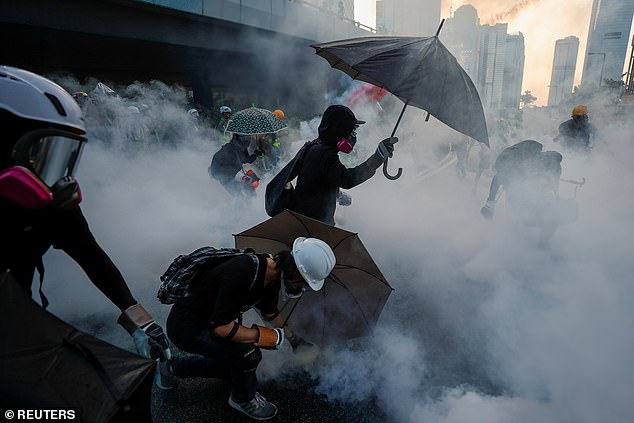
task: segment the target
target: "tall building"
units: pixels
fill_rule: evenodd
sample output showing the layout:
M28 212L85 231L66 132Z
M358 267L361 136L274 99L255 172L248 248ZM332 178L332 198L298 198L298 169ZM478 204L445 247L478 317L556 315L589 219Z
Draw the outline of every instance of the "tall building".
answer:
M478 72L478 86L481 99L486 108L496 110L502 108L502 97L504 85L504 77L506 61L505 58L507 43L507 30L508 24L504 23L499 23L493 26L487 25L481 26L480 39L480 60Z
M572 93L574 82L579 45L579 39L574 36L570 36L556 41L550 83L548 102L548 106L558 106L566 97Z
M376 0L376 21L377 30L382 34L409 36L430 36L435 35L440 22L441 8L441 0Z
M477 11L472 5L463 5L456 10L453 16L449 17L446 21L440 35L441 40L458 61L475 83L478 79L478 70L480 59L480 23Z
M584 60L582 79L582 85L592 84L601 85L605 79L621 80L623 72L634 10L634 0L594 0L588 34L588 38Z
M500 106L503 108L518 108L520 103L520 99L522 88L525 59L525 44L523 34L520 32L516 34L507 35L504 60L504 73L503 80L502 97Z

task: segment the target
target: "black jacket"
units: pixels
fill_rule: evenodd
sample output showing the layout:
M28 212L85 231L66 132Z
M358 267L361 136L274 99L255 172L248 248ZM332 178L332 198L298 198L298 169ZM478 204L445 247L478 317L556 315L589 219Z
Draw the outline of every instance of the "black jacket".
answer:
M76 207L70 210L50 208L35 210L22 209L0 200L0 265L0 271L10 270L12 275L26 290L30 291L35 269L48 249L52 246L65 252L80 265L92 282L117 306L122 310L136 304L125 281L117 268L96 241L80 208Z
M347 168L339 161L337 146L318 141L310 147L306 153L298 173L298 177L293 198L293 211L297 212L328 224L334 225L334 215L336 207L336 199L339 188L349 189L360 184L373 176L378 168L382 165L383 161L380 157L374 154L365 162L354 168Z
M588 122L577 124L573 119L569 119L561 124L559 127L559 133L562 138L562 145L569 149L577 149L584 150L588 148L590 144L590 137L596 135L596 127L592 124Z
M257 154L249 154L246 147L234 141L224 145L213 157L209 171L210 175L216 179L224 185L232 181L237 173L241 170L244 163L253 163L257 158Z

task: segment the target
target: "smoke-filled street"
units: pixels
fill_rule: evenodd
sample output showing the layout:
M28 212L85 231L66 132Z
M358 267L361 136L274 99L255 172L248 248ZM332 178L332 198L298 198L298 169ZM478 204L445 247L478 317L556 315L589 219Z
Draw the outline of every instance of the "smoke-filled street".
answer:
M629 422L634 418L634 341L631 334L634 323L634 93L628 31L617 46L616 31L631 25L634 6L630 0L576 2L577 25L562 17L568 39L544 26L547 62L543 76L530 66L536 47L530 33L511 33L532 20L536 8L555 9L554 1L427 2L441 15L404 23L403 11L390 11L397 0L333 2L271 2L268 24L247 22L251 7L224 0L211 11L179 10L173 19L195 15L200 35L210 27L239 32L234 53L219 49L200 61L204 73L180 62L156 72L149 66L100 65L110 53L76 67L62 58L49 66L24 58L0 67L0 122L5 130L0 159L1 267L0 289L4 296L0 341L1 393L10 398L4 408L76 410L78 421L126 421L125 404L148 410L154 423L247 422L251 417L281 422L373 422L494 423ZM364 44L351 37L301 39L301 19L322 25L336 18L375 39ZM281 225L258 226L282 217L269 211L274 183L287 192L292 181L293 197ZM202 247L235 248L242 234L254 249L226 258L192 255ZM47 315L26 307L22 318L10 307L29 286L34 303L48 302ZM70 385L82 385L89 402L74 405ZM241 8L243 21L220 16L221 5ZM64 214L79 208L84 224L73 226ZM433 21L432 34L409 33L407 28L425 25ZM207 54L202 46L191 44L186 60ZM277 181L288 163L297 165L289 180ZM138 53L146 58L162 51L158 40L154 46ZM246 236L255 228L271 232L270 239ZM411 52L412 39L422 43L423 60ZM170 13L136 5L133 13ZM610 19L617 8L629 23ZM61 150L59 140L73 141L73 149ZM423 12L403 0L409 15ZM352 38L350 43L333 46L326 42ZM171 44L166 63L180 51ZM394 37L378 49L379 36ZM53 316L71 325L60 330ZM86 244L68 241L84 235ZM167 282L188 284L175 290ZM367 14L376 21L356 21Z

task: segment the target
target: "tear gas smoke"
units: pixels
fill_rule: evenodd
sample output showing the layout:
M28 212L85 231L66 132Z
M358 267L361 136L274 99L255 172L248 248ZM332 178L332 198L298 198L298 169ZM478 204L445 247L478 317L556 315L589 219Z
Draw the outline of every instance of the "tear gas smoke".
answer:
M533 228L515 225L505 215L504 201L500 201L493 222L483 220L478 212L485 200L491 174L485 174L473 192L472 172L463 181L455 176L454 163L433 172L448 154L448 143L461 136L434 120L424 122L425 112L409 107L397 135L401 138L389 168L404 167L403 177L394 183L378 175L350 192L354 200L350 207L339 207L336 218L341 227L357 232L394 288L373 336L362 342L329 349L310 371L318 381L317 392L336 402L348 403L373 399L393 422L563 422L629 421L634 413L631 398L634 387L634 371L630 363L634 348L630 334L634 319L633 261L634 168L631 164L631 111L623 121L604 120L599 112L593 117L601 132L591 159L564 155L563 177L588 180L578 191L579 221L559 228L546 248L538 248ZM133 94L120 103L146 103L159 121L182 123L163 142L141 147L104 140L87 144L78 175L85 198L83 208L96 237L121 270L137 299L163 323L168 309L155 300L159 277L174 257L204 245L233 246L232 234L265 220L262 185L255 199L234 199L206 175L211 156L220 145L183 124L188 121L182 90L157 84L136 84L124 92ZM50 252L45 257L47 272L45 288L54 313L127 349L132 344L115 322L118 312L62 253ZM354 110L359 118L369 121L359 129L356 151L346 159L353 164L365 160L380 140L390 135L402 102L386 97L382 116L372 103ZM567 111L554 118L542 115L536 109L519 123L513 143L528 135L545 143L545 150L560 148L550 140L559 122L567 119ZM286 363L291 352L266 353L260 375L267 378L290 372ZM317 116L289 135L289 155L316 135ZM572 187L561 185L561 196L572 197ZM111 138L125 140L115 125ZM474 170L473 152L467 163Z

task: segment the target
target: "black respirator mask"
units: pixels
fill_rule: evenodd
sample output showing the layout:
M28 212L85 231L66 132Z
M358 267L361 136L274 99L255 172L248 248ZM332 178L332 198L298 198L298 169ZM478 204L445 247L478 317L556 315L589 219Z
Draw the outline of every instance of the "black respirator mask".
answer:
M282 282L282 286L284 290L285 297L292 299L301 297L305 290L304 284L303 280L302 282L293 281L295 280L285 277L284 271L281 271L281 276L280 278Z

